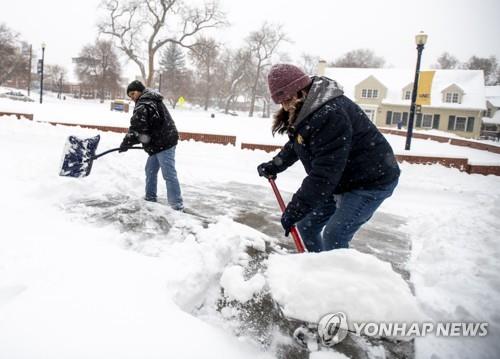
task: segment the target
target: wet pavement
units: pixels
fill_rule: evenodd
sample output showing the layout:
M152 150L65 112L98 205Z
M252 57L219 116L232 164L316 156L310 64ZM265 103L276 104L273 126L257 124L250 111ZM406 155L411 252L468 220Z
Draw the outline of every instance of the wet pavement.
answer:
M270 187L253 186L241 183L229 182L222 187L218 184L208 184L202 187L185 186L183 196L188 207L201 214L208 217L215 215L228 215L235 221L249 226L279 240L280 244L293 251L294 249L293 241L289 238L284 237L284 233L280 223L281 213L273 193ZM410 238L401 229L405 222L405 218L382 212L378 210L369 222L358 231L351 243L352 247L362 252L372 254L380 259L391 263L395 271L399 273L408 281L409 275L406 265L409 259L411 248ZM293 194L282 191L282 195L286 202ZM199 196L203 193L208 193L207 195Z
M195 211L209 217L213 215L228 215L235 221L249 226L279 240L279 244L291 251L295 251L292 239L284 237L280 221L281 216L279 208L271 188L231 182L222 187L217 184L208 184L202 188L198 187L184 187L184 196L186 204ZM352 247L362 252L371 254L384 261L391 263L394 270L402 275L413 291L407 266L411 251L410 237L402 230L406 222L403 217L379 211L356 234L351 243ZM285 342L275 343L271 334L277 329L282 333L291 337L294 331L301 323L288 320L283 317L280 309L267 294L245 304L237 303L229 303L222 299L218 306L235 306L240 314L239 322L244 323L236 332L252 336L265 346L271 347L278 358L309 358L308 351ZM414 358L414 343L393 341L388 339L361 338L350 335L341 343L335 346L336 350L352 358L362 359L379 357L377 353L384 352L383 358ZM248 253L256 260L247 269L249 277L259 268L266 256L256 253ZM291 197L291 193L281 192L286 202ZM200 193L210 193L201 198Z

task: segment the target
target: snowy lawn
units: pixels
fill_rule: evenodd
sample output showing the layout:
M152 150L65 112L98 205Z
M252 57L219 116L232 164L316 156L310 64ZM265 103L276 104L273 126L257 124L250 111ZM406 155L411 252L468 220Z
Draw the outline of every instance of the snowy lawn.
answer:
M5 99L0 99L0 111L6 111L26 113L33 113L35 121L103 125L121 127L128 127L133 108L133 103L130 104L130 110L129 114L118 112L110 111L110 104L108 100L102 104L95 100L78 100L68 97L65 101L56 99L50 93L44 97L44 104L35 103L27 103ZM270 134L271 120L266 118L261 118L259 114L252 118L248 117L246 113L241 113L237 116L226 115L215 110L205 111L183 107L171 111L179 131L230 135L237 136L237 148L241 142L274 145L283 145L286 141L286 137L278 135L274 137ZM411 151L405 151L405 137L385 134L396 154L467 158L471 164L484 165L500 165L500 154L477 150L466 147L456 146L429 140L413 138ZM211 114L215 114L215 118L211 118Z

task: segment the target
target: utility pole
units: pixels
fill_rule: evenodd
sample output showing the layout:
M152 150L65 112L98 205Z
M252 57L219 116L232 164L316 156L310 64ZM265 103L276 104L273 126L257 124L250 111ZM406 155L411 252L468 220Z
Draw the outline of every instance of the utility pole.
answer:
M27 93L28 97L30 96L31 82L31 78L32 60L32 45L30 45L29 54L29 61L28 72L28 76Z
M44 59L45 47L46 47L45 43L42 43L42 57L40 65L41 69L40 70L41 75L40 82L40 104L42 104L43 96L43 85L44 67Z

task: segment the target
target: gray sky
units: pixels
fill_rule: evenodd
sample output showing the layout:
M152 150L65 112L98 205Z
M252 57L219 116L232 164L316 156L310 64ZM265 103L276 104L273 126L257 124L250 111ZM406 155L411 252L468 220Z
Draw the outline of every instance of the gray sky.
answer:
M241 45L249 32L258 28L264 20L281 24L294 42L282 48L294 57L304 53L319 56L329 61L352 49L363 48L373 49L377 55L384 57L388 66L414 68L416 56L414 35L422 29L430 35L423 54L422 63L424 67L431 65L442 52L447 51L464 61L473 55L485 57L495 54L500 61L500 0L422 0L416 1L394 0L375 1L365 0L345 0L341 1L325 0L254 0L248 1L220 0L232 26L219 31L218 36L234 47ZM46 64L62 64L72 72L71 58L77 55L83 45L94 41L97 35L96 25L100 0L34 0L14 1L0 0L0 20L21 34L22 38L32 44L34 49L40 51L41 42L46 42ZM131 77L140 72L130 64L126 69L126 76ZM199 2L203 0L186 0L187 3Z

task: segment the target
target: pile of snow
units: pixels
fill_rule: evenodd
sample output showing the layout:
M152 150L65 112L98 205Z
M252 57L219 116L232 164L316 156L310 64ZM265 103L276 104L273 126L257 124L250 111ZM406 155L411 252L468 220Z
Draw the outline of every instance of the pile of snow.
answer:
M243 303L248 301L253 298L254 295L262 291L266 283L264 276L260 272L248 279L244 279L244 267L240 265L227 267L220 280L221 287L224 289L224 294L231 300L236 300Z
M333 251L318 253L297 254L284 256L278 255L272 255L269 259L267 275L272 296L276 301L282 305L284 314L290 317L309 322L317 323L324 315L340 311L348 313L348 322L408 322L420 321L425 318L407 284L401 276L393 271L390 264L382 261L371 255L365 254L353 249L341 249Z

